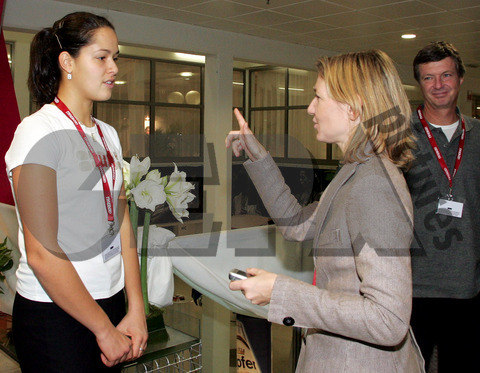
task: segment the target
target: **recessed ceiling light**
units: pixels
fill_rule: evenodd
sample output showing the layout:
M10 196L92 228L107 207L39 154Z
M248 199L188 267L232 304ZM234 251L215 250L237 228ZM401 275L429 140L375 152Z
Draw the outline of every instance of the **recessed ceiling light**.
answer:
M401 37L404 39L412 39L416 38L416 35L414 34L403 34Z
M182 72L181 71L180 76L185 77L189 77L193 76L193 73L191 72Z

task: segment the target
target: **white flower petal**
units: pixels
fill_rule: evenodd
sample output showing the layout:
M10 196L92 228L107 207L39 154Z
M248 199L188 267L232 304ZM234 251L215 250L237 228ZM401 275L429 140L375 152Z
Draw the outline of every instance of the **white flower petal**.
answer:
M133 186L137 186L140 182L141 178L145 175L146 175L150 167L151 162L149 157L146 157L140 162L138 158L139 157L133 156L131 160L130 165L131 182Z
M139 208L145 208L154 211L157 205L163 204L166 200L166 195L163 186L156 183L156 182L149 180L144 180L136 187L131 191L134 198L135 202Z
M159 170L155 169L156 170L151 170L146 176L145 180L150 180L155 182L158 184L162 184L161 181L162 178L160 173Z

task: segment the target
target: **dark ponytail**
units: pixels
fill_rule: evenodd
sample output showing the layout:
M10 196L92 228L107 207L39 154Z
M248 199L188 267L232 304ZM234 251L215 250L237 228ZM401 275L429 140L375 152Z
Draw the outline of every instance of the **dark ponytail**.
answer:
M67 15L54 23L53 27L43 29L35 35L30 48L30 65L28 81L28 86L31 94L36 102L41 105L52 102L57 94L61 77L61 71L58 62L58 57L62 51L66 51L74 58L78 56L81 48L91 43L91 40L96 30L103 27L108 27L114 30L113 26L106 18L85 12L76 12Z

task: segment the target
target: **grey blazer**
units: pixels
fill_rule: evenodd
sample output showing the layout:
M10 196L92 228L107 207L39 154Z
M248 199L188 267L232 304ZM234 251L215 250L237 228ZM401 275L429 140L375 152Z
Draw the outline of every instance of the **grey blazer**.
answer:
M345 164L324 192L320 201L304 207L300 206L290 191L273 159L269 156L255 162L247 161L245 167L256 187L270 215L286 239L300 241L314 239L313 253L316 271L316 285L305 283L279 274L274 284L268 316L269 321L307 328L296 372L320 372L337 373L346 372L385 373L400 372L409 373L424 372L424 362L409 326L411 310L412 284L409 246L413 237L412 202L403 176L397 167L383 157L375 156L362 163Z

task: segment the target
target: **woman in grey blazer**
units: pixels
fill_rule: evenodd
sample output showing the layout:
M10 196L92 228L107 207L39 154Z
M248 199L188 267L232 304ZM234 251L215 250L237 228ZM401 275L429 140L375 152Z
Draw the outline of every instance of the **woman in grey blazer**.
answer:
M400 169L408 167L412 159L413 136L410 130L410 106L391 58L381 51L368 51L322 58L317 63L319 74L314 89L315 95L307 111L312 117L318 141L338 144L343 153L342 167L323 194L320 201L304 207L300 206L288 187L270 155L256 139L238 110L235 111L241 130L229 132L226 143L238 157L243 149L249 157L245 167L256 187L270 215L286 239L299 241L314 239L315 284L310 284L255 268L247 269L249 279L231 282L230 289L242 291L254 304L269 305L268 319L273 322L305 328L302 348L296 372L363 372L367 373L424 372L424 363L409 327L411 309L412 287L409 247L413 237L412 202Z

